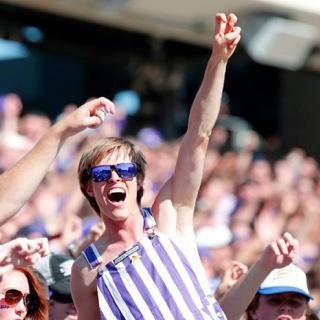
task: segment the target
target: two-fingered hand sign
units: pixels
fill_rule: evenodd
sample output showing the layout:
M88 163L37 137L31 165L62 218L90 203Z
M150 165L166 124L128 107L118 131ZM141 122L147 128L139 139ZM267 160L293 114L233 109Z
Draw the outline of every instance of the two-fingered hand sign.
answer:
M241 28L237 26L236 27L237 19L236 15L232 13L227 16L223 13L217 13L215 19L215 42L213 48L213 54L216 58L220 57L222 60L226 60L230 58L240 40L241 36L240 37Z

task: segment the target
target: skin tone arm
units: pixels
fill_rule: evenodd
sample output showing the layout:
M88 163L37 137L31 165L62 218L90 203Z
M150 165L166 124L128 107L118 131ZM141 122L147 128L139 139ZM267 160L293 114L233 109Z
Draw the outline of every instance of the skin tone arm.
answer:
M275 242L272 242L263 252L261 257L249 270L246 274L242 276L239 280L220 300L220 304L226 315L228 320L239 320L244 313L257 291L261 283L273 269L285 267L286 266L293 262L294 256L298 246L298 241L289 233L285 233L282 238Z
M97 270L89 270L88 264L83 256L80 256L72 266L71 279L71 289L73 301L76 308L78 312L78 320L95 319L99 319L99 307L97 293L96 288L96 284Z
M216 15L215 22L215 35L212 53L206 68L203 80L191 108L189 118L188 129L183 139L179 153L175 171L173 176L166 184L160 192L153 206L153 212L157 221L158 229L171 237L177 237L183 240L193 239L193 215L196 199L201 182L205 157L208 144L211 133L219 112L227 62L233 53L240 39L240 28L235 26L237 19L234 14L230 14L227 18L225 14L220 13Z
M114 107L113 103L105 98L97 98L86 103L64 118L52 126L41 140L36 144L34 148L12 167L0 176L0 201L1 207L0 226L8 220L25 204L35 191L47 172L48 168L52 164L65 140L88 127L93 128L97 127L102 123L104 118L99 109L103 108L109 113L114 113Z

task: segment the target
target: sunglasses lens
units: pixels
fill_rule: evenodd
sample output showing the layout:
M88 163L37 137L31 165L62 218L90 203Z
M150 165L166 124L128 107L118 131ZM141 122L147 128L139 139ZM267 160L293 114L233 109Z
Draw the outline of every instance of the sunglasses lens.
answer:
M94 167L91 169L92 177L93 181L96 182L100 182L105 181L109 179L111 175L111 170L110 166L96 166L98 167Z
M32 299L33 301L32 296L33 295L29 294L27 295L26 295L25 299L25 303L26 307L30 307L32 304Z
M9 305L14 305L18 303L23 298L23 294L19 290L11 289L5 293L5 302Z
M136 176L137 172L137 168L135 164L133 163L121 163L116 165L116 170L119 176L124 179L130 179Z

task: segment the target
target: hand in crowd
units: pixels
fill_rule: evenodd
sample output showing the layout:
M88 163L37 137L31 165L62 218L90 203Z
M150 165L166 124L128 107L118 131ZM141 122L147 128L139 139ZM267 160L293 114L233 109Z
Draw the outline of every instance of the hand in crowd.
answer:
M290 233L286 232L281 238L276 241L274 241L269 245L264 250L261 257L260 262L263 267L271 270L277 268L281 268L286 266L293 262L296 252L298 248L298 241Z
M68 249L70 254L73 258L77 258L85 248L98 239L103 233L105 229L103 222L98 222L91 227L89 232L85 237L81 238L77 241L73 242L69 247Z
M229 287L233 286L239 279L240 277L248 271L248 267L244 264L239 261L232 261L231 268L230 268L227 270L226 271L222 281L225 281L228 285Z
M248 271L248 267L244 264L239 261L232 261L231 266L231 267L226 270L219 286L216 293L216 298L218 299L222 297L240 278L243 275Z
M22 102L20 98L17 94L11 93L12 94L8 94L3 98L4 100L2 106L2 113L5 118L18 118L20 115L22 111L23 107Z
M102 124L105 118L106 114L115 114L115 107L113 103L109 100L103 97L99 97L101 98L94 99L87 102L81 106L76 110L67 115L54 126L61 128L64 133L65 138L75 134L81 131L86 128L95 128Z
M22 238L17 238L6 243L0 246L0 265L4 266L9 265L31 265L37 261L40 258L49 254L48 238L38 238L34 239Z
M227 16L222 13L217 13L215 19L215 42L213 48L213 56L215 57L219 56L221 59L226 60L230 58L240 40L241 36L240 37L241 28L236 25L237 21L237 17L232 13Z

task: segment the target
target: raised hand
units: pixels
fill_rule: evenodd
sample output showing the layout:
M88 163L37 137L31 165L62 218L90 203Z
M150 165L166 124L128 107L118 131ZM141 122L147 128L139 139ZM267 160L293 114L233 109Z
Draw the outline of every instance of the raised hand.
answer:
M87 102L66 116L57 123L55 124L63 133L64 138L71 136L87 128L95 128L102 124L105 118L105 114L114 114L115 110L114 104L109 100L103 97L99 97L101 98L94 99Z
M219 286L217 290L215 295L218 300L232 287L233 287L242 276L247 273L248 269L248 267L244 264L239 261L232 261L232 263L230 267L226 270Z
M298 241L290 233L286 232L281 238L276 241L274 241L269 245L265 249L262 254L260 261L262 266L271 270L277 268L281 268L286 266L293 262L296 252L298 248Z
M4 244L0 247L0 251L3 258L0 262L0 265L10 265L8 264L17 265L30 265L36 262L40 258L49 254L48 240L45 238L30 239L26 238L18 238L8 242Z
M241 36L240 37L241 28L236 25L237 21L237 17L232 13L227 16L223 13L217 13L215 19L215 35L214 39L215 41L213 47L213 54L216 59L220 58L224 60L228 60L235 50L236 47L240 40Z

